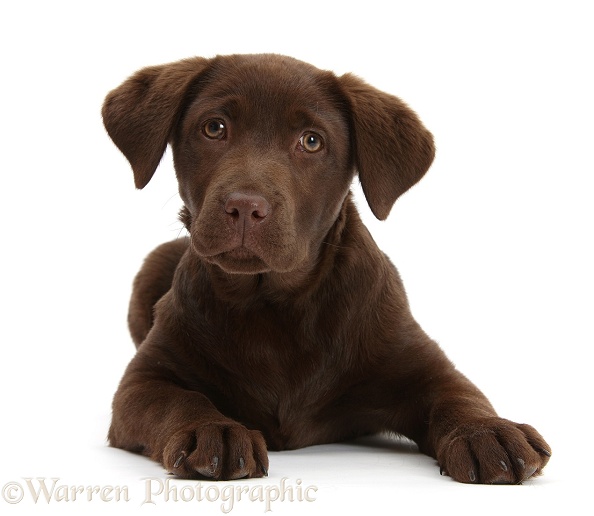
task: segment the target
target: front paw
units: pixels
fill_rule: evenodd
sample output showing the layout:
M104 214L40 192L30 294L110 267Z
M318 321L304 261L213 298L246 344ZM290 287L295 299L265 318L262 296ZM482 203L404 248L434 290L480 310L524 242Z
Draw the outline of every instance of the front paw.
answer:
M260 432L248 429L242 425L232 422L207 423L188 430L179 431L170 438L163 453L163 464L168 471L182 478L194 479L199 478L207 478L215 480L229 480L243 478L254 478L267 476L268 470L268 458L265 440Z
M504 484L518 484L531 477L539 475L551 456L550 447L535 429L528 425L518 424L496 417L490 417L467 423L457 428L440 441L437 456L442 473L450 476L455 480L465 483Z

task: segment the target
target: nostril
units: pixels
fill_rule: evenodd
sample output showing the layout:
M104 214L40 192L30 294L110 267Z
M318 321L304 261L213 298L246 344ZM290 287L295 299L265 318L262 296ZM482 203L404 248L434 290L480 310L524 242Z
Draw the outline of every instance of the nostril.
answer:
M230 216L234 218L238 218L239 216L239 210L236 208L230 207L230 206L226 204L225 209L226 213L230 215Z
M268 214L268 210L269 208L267 203L265 204L257 204L259 205L252 204L251 209L252 207L251 216L257 219L264 219Z

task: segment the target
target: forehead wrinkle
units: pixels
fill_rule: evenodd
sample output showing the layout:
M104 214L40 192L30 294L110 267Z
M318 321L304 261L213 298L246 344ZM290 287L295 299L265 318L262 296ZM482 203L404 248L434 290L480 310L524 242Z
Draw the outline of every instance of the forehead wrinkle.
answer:
M327 123L341 122L345 119L341 114L334 109L319 109L319 102L315 104L315 108L311 106L299 106L293 109L292 118L301 124L301 125L314 127L319 125L323 125Z
M233 118L239 110L240 100L235 96L199 96L192 105L194 109L204 113L211 111L219 112Z
M308 105L302 105L293 102L289 103L281 102L270 103L264 97L257 102L250 101L249 95L242 99L238 93L231 96L216 96L200 97L194 102L193 109L201 113L218 112L227 116L232 119L257 117L255 119L277 118L292 126L309 126L314 127L320 124L342 120L341 116L333 110L319 109L319 102ZM277 109L271 108L278 105Z

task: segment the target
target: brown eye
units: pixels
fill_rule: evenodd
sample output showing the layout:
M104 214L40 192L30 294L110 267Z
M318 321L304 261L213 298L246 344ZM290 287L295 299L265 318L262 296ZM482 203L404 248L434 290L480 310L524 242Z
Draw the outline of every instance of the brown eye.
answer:
M202 132L207 138L221 140L225 138L226 134L226 129L225 125L223 121L218 119L208 119L202 127Z
M323 148L324 144L323 140L318 134L311 132L305 132L301 137L299 141L300 146L307 152L312 153L318 152Z

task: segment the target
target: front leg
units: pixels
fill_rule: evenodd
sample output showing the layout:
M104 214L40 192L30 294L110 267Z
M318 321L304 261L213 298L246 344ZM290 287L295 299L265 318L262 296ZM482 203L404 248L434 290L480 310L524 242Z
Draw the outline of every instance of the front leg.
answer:
M498 417L483 394L463 376L454 371L433 387L433 392L437 393L429 410L427 434L425 442L431 455L436 457L442 472L461 482L468 483L499 484L517 484L531 477L539 475L551 456L550 447L538 432L531 426L517 423Z
M169 471L183 478L208 478L218 480L261 477L267 475L268 463L266 444L260 432L251 430L220 413L207 397L200 393L185 389L176 383L176 378L160 359L147 354L143 345L130 364L114 397L112 422L109 432L109 441L112 446L142 453L161 463Z
M441 350L416 324L410 323L400 335L399 345L391 350L391 359L383 363L373 376L381 380L370 397L382 401L389 427L383 429L395 432L410 438L418 444L420 451L437 459L441 472L462 483L505 484L516 484L540 473L551 456L550 447L537 431L529 425L519 424L500 418L488 400L478 388L458 371Z

